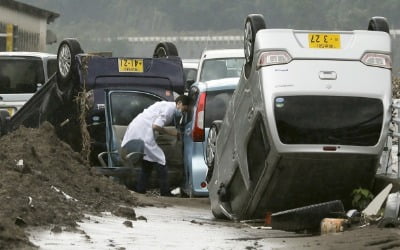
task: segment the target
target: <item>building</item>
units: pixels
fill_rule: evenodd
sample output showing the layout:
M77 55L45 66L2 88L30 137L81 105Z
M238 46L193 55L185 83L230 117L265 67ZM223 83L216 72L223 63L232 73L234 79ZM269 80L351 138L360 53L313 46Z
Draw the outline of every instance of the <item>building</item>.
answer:
M0 51L12 50L17 51L45 51L46 45L56 42L56 38L54 33L46 26L60 16L59 14L51 11L46 10L27 4L12 0L0 0Z

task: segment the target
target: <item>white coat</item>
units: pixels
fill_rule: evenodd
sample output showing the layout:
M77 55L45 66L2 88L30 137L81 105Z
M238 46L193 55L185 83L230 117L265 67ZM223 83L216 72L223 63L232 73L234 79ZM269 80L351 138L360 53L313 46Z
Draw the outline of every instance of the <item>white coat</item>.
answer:
M149 161L153 162L157 162L162 165L165 165L166 163L165 155L163 151L156 142L155 137L154 131L152 127L153 124L163 128L166 124L170 124L173 120L176 108L176 103L174 102L161 101L155 103L146 109L132 120L129 125L125 133L124 137L122 141L121 146L123 146L129 141L133 139L140 139L144 141L144 153L145 155L143 159Z

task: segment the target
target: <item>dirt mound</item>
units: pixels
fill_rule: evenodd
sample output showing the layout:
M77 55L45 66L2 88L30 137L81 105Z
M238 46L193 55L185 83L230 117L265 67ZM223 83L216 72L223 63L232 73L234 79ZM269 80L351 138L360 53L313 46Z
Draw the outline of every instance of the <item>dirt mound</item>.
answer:
M94 174L81 158L79 154L73 151L69 145L59 140L55 133L54 129L50 123L45 123L38 129L27 128L23 127L7 135L0 138L0 193L0 249L28 249L33 247L23 229L27 226L56 225L76 227L76 221L80 220L85 212L116 211L120 205L133 206L139 205L132 193L123 186L117 184L108 178Z

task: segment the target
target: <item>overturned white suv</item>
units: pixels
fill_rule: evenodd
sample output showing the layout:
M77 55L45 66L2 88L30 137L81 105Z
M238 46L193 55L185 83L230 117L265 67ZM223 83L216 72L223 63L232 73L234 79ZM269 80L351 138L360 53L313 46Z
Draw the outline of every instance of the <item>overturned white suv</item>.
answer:
M214 121L208 136L207 163L210 170L208 184L212 213L218 218L244 219L249 218L264 218L266 214L333 200L340 200L348 207L352 190L359 187L370 188L372 184L387 135L391 114L391 43L387 21L382 17L370 18L368 30L340 31L320 31L281 29L266 29L263 16L252 14L246 18L244 44L246 60L239 83L230 103L223 121Z

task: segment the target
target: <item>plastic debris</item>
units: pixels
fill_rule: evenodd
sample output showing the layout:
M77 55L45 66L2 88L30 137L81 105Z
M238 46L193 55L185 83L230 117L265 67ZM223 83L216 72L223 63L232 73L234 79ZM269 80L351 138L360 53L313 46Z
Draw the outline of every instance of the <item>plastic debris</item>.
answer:
M346 215L349 221L349 223L356 223L360 222L361 218L361 213L356 209L353 209L349 210L346 214Z
M379 222L378 227L396 227L400 225L399 217L400 201L400 192L395 192L397 193L392 193L388 195L384 214L383 219Z
M181 191L179 187L176 188L172 190L171 189L171 194L175 196L182 194L181 193Z
M348 227L349 222L347 219L339 218L324 218L321 222L321 234L325 234L334 233L343 232L346 227Z
M51 189L55 190L55 191L60 193L64 195L64 197L68 200L78 201L78 200L70 196L64 192L57 188L53 186L51 186Z
M363 215L368 217L369 216L376 216L383 204L390 192L390 189L391 191L393 185L390 183L376 196L362 212Z

